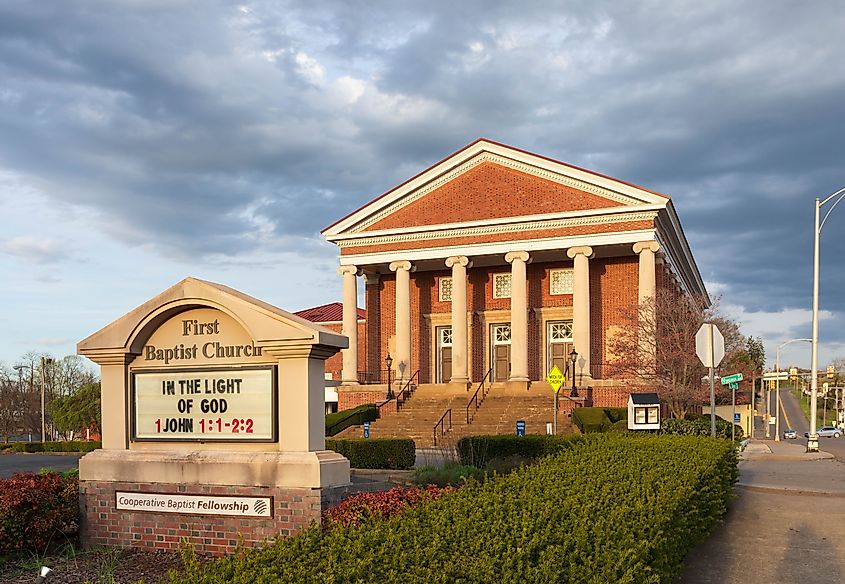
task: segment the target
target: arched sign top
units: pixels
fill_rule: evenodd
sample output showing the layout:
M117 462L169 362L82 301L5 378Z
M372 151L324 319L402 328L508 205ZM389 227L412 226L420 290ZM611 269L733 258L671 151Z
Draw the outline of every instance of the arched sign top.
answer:
M347 346L346 337L226 286L192 278L186 278L77 344L77 352L99 363L112 362L118 359L126 363L134 360L146 350L149 339L165 326L189 326L184 323L173 324L181 314L196 310L215 310L243 330L255 347L278 347L291 344L319 346L326 357ZM213 326L213 319L206 323L194 318L184 320L197 320L196 328L185 329L188 336L200 336L207 330L200 324Z

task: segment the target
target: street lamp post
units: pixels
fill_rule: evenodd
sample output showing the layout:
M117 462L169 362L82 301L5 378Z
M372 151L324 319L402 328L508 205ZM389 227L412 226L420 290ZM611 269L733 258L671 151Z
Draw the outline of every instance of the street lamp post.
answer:
M388 352L385 361L387 368L387 394L386 396L388 400L393 399L393 394L391 384L391 369L393 360Z
M817 377L818 355L818 331L819 309L818 305L819 285L819 254L820 234L824 224L832 211L845 196L845 188L841 188L822 201L816 198L815 203L814 252L812 331L811 384L810 425L807 447L807 452L815 452L819 451L817 428L817 392L818 388ZM826 212L820 223L820 209L834 198L837 199Z
M780 441L779 415L781 407L779 388L780 375L779 360L779 355L782 348L794 342L808 342L812 343L812 339L800 338L802 339L791 339L779 345L776 350L776 403L775 422L776 420L775 429L775 441Z
M575 370L578 354L574 347L573 348L570 354L571 369L572 385L572 389L569 397L578 397L576 386L575 374Z

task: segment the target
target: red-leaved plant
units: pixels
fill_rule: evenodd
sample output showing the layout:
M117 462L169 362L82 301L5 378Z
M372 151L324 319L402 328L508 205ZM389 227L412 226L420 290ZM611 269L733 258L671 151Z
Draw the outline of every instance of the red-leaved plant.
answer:
M396 487L387 491L379 492L363 492L351 496L335 507L328 509L323 513L322 522L324 528L331 528L337 526L357 526L370 519L386 519L402 513L422 502L436 499L444 494L454 492L456 488L450 487L441 488L435 485L430 485L426 488L418 487Z
M79 513L79 499L78 480L74 478L65 478L57 473L38 474L20 473L8 479L0 480L0 555L19 550L30 550L43 552L55 534L73 529L78 525Z

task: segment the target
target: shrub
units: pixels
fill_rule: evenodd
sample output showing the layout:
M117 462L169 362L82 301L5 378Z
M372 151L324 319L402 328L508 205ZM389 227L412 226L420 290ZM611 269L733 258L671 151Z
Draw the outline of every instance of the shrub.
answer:
M611 423L616 423L622 421L627 421L628 411L627 407L620 407L618 408L604 408L604 412Z
M707 416L699 416L693 420L671 418L662 420L661 427L662 432L669 434L701 436L711 436L711 423L709 415ZM716 438L731 439L731 423L717 416L716 421ZM735 440L742 440L743 436L743 429L739 426L735 426Z
M73 529L78 525L79 515L79 505L78 482L75 478L65 478L53 472L44 474L21 473L0 482L0 555L19 550L43 552L55 534Z
M172 580L177 583L366 582L440 583L467 582L672 582L680 570L684 555L707 535L725 513L736 476L736 452L730 443L691 436L646 435L634 437L605 433L562 444L562 450L532 466L480 483L470 484L445 497L425 501L389 519L367 521L366 529L340 528L323 531L315 527L298 536L276 542L272 547L231 556L197 567L193 563Z
M14 452L28 453L49 452L65 452L69 453L74 452L86 453L101 448L101 442L97 441L55 441L53 442L22 442L0 443L0 450L10 450Z
M572 413L572 420L582 433L603 432L611 423L606 413L604 408L592 407L583 407L579 408L575 408Z
M629 432L628 425L628 419L622 419L615 422L608 427L606 431L611 432L617 433L621 432L625 433Z
M455 464L448 464L442 468L428 467L423 467L416 470L413 480L414 483L423 486L434 485L438 487L456 486L460 486L465 483L468 479L483 480L485 472L475 466Z
M339 505L325 511L322 516L324 528L358 526L365 522L377 519L386 519L402 513L426 500L434 500L442 494L455 491L451 487L443 488L432 485L426 488L414 487L396 487L387 491L377 492L365 492L350 496Z
M333 436L351 426L373 421L378 418L378 407L374 404L365 404L351 409L326 415L325 423L326 429L326 436Z
M496 435L492 436L469 436L461 438L456 445L461 464L484 468L495 459L501 459L517 455L526 459L535 460L547 455L557 452L582 439L581 435L558 436L530 435L519 437L512 435Z
M409 469L414 465L416 456L415 445L413 439L395 438L381 438L379 439L326 439L326 449L334 451L348 458L352 468L367 469Z

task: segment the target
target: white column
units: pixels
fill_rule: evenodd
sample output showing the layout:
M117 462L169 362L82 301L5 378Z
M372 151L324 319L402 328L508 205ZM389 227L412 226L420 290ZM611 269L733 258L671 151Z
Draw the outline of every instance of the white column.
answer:
M511 370L509 381L529 381L528 373L527 294L526 264L529 260L529 253L522 251L510 252L505 255L505 260L510 263L512 268L511 291Z
M644 305L648 298L654 298L656 293L656 270L655 253L661 249L657 241L644 241L633 244L633 252L639 255L638 301L640 306Z
M357 371L358 363L357 284L357 278L359 271L355 265L346 265L338 268L337 273L343 276L343 299L342 334L348 337L349 345L347 349L342 350L342 365L341 382L345 385L351 385L358 384L358 376Z
M593 256L593 249L588 246L570 248L567 252L568 257L574 260L573 307L573 333L574 347L579 356L576 371L584 380L591 380L590 357L591 348L590 329L590 285L589 261Z
M451 312L452 342L452 373L451 382L460 383L469 383L468 370L468 338L467 315L467 287L466 274L467 270L472 264L466 256L454 256L446 259L445 264L452 269L452 289Z
M410 299L410 273L413 269L410 261L398 261L390 263L389 270L396 272L396 289L395 293L396 305L395 325L396 329L396 354L394 358L394 364L397 371L396 381L400 382L409 378L414 373L411 369L411 344Z
M656 294L656 261L655 254L660 248L658 241L648 241L638 242L633 245L633 251L639 255L638 298L640 309L652 303L649 310L653 312L649 319L646 313L640 317L646 317L646 322L656 323L656 311L657 307L654 301ZM639 333L639 342L640 358L643 364L642 375L652 377L657 374L654 368L656 360L656 340L650 336L656 331L650 330L651 326L641 325Z

